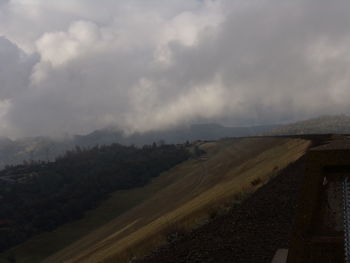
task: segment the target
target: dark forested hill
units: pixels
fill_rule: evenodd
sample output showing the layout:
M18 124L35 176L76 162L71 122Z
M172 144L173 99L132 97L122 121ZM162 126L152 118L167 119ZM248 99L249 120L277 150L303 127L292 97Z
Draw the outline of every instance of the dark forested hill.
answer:
M182 143L186 141L203 140L214 140L226 137L230 137L249 136L261 134L276 127L276 125L255 126L247 127L227 127L217 124L198 124L184 127L180 127L168 130L160 131L153 131L142 133L135 133L130 135L126 135L118 128L101 129L85 135L77 135L58 140L46 137L41 137L23 138L15 141L5 138L0 137L0 169L7 164L19 164L26 160L54 160L57 156L62 154L66 151L72 149L76 146L85 147L92 147L96 145L108 145L113 143L117 143L125 145L136 145L140 146L160 141L164 141L167 143Z
M54 162L33 162L16 166L9 166L0 172L0 251L19 243L40 232L54 230L57 226L82 217L85 211L96 206L99 201L107 197L110 192L121 189L126 189L144 185L153 177L157 176L162 172L183 161L188 158L188 151L181 145L152 145L139 148L132 146L125 147L116 143L109 146L98 146L88 149L83 149L79 147L72 151L68 151L65 155L60 157Z

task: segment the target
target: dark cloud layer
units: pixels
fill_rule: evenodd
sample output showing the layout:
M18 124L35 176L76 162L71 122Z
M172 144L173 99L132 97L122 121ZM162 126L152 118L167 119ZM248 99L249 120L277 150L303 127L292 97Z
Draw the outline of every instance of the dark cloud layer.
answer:
M153 0L145 2L140 0L122 1L105 0L101 1L69 0L55 3L42 0L12 0L0 2L0 58L0 135L22 136L27 135L59 135L66 132L73 133L84 132L110 125L118 125L128 132L167 128L178 125L202 121L217 121L235 125L261 124L295 120L323 114L349 113L350 35L348 29L350 25L350 2L338 0L331 2L327 1L227 0L205 1L190 0L170 1Z

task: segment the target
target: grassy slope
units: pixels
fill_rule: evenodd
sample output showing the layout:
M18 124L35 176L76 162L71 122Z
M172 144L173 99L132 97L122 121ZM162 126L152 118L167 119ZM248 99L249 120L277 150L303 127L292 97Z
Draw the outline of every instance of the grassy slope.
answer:
M122 262L133 256L141 255L155 246L165 242L165 235L177 228L187 228L197 224L206 217L213 207L221 205L225 201L233 199L243 192L253 191L260 185L253 185L252 181L258 178L264 183L281 169L303 155L310 142L297 139L265 138L250 138L248 139L230 139L204 144L200 146L208 152L208 156L203 160L189 160L179 165L156 179L147 186L133 191L140 193L145 193L145 201L69 246L45 260L44 263L63 262ZM152 195L152 189L158 189ZM132 195L126 195L126 200Z

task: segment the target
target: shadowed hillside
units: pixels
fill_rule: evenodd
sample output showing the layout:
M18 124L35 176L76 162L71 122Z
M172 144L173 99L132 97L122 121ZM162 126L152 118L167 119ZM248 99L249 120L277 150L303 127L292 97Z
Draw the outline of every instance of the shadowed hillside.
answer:
M248 139L229 139L216 142L205 143L200 146L208 154L198 159L186 161L157 178L149 185L138 190L145 191L150 187L161 186L143 202L90 234L43 261L47 263L56 262L126 262L131 258L142 255L156 246L166 243L173 234L188 230L205 222L216 209L240 201L242 197L260 187L290 163L300 158L304 153L309 145L309 141L298 139L268 138L252 138Z
M143 260L137 261L137 263L173 263L184 262L189 263L196 262L207 263L211 262L222 263L234 262L235 263L270 263L277 249L289 247L289 240L295 215L303 177L305 159L302 158L290 165L269 183L265 185L240 205L234 206L229 213L218 217L213 220L208 224L184 236L180 239L155 251Z
M135 261L135 263L173 263L184 262L188 263L195 262L207 263L211 262L224 263L230 262L241 263L270 263L277 249L290 247L289 242L292 234L295 230L294 222L300 200L300 196L304 179L306 158L303 156L295 162L291 163L267 184L263 186L241 203L234 205L230 211L226 214L216 216L212 221L205 225L182 236L181 238L154 251L144 259ZM314 136L303 136L303 138L307 137L312 140L312 147L322 145L332 140L332 136L326 135L318 135Z
M70 151L53 162L33 162L23 165L9 166L0 172L0 252L22 242L31 237L47 231L52 231L61 225L82 218L87 210L94 208L112 192L119 190L136 188L147 184L153 178L188 158L189 154L187 149L183 146L177 145L155 145L145 146L141 149L131 146L127 147L116 144L109 146L104 146L83 150L79 147L74 151Z

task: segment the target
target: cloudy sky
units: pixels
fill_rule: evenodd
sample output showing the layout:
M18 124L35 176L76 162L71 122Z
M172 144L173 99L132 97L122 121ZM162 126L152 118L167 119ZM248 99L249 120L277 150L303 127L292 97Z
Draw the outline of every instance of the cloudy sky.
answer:
M177 125L199 122L218 122L234 125L251 125L291 121L324 114L350 113L350 0L333 0L163 0L0 0L0 135L11 136L59 135L65 133L83 133L107 126L116 125L128 132L170 128Z

